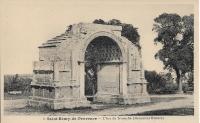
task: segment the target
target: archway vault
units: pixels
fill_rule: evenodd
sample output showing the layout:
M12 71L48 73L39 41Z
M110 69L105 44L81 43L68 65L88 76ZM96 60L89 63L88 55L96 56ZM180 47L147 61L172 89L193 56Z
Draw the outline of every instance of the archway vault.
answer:
M105 36L99 36L92 40L88 46L85 52L85 93L86 97L91 97L88 99L93 99L92 96L98 95L98 96L103 93L105 94L118 95L120 94L120 66L122 58L121 50L120 49L116 42L110 38Z
M80 51L80 61L84 61L85 52L88 46L95 38L100 37L107 37L113 40L119 47L121 51L122 55L122 60L123 62L127 62L127 58L126 51L127 51L125 47L125 45L123 45L123 40L121 38L110 32L103 31L99 31L97 32L96 32L90 35L82 42L81 47L79 53Z
M112 100L116 95L120 96L127 95L127 69L127 49L124 47L127 45L124 45L122 39L119 38L119 37L112 33L110 32L101 31L94 33L87 38L86 39L83 43L82 47L80 51L80 58L82 62L81 62L79 67L80 69L80 82L81 96L84 97L85 97L85 81L86 79L84 74L82 73L86 71L85 68L86 62L85 57L87 50L88 46L96 39L103 37L111 40L113 44L117 47L119 53L117 54L119 57L119 59L117 61L109 63L110 65L103 64L99 65L98 63L97 69L100 70L102 71L97 74L97 82L99 86L97 86L97 91L96 95L95 100L101 102L106 102L117 103L117 100ZM113 72L112 71L116 74L110 74L109 76L109 72ZM107 101L103 100L107 97ZM99 76L103 76L104 77L99 77ZM108 80L110 81L106 81L106 79ZM114 80L112 81L112 79L116 79ZM104 68L104 69L101 68L105 67ZM110 76L113 75L112 77ZM109 84L110 82L110 86Z

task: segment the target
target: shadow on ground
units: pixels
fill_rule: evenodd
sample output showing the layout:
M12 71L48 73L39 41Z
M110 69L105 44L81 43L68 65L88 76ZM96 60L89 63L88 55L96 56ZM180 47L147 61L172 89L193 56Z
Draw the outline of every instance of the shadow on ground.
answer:
M188 115L194 115L194 108L173 108L175 109L160 110L149 111L141 113L133 114L127 114L127 116L133 116L131 115L138 116L143 116L152 115L150 116L155 115L162 115L166 116L175 115L183 116Z

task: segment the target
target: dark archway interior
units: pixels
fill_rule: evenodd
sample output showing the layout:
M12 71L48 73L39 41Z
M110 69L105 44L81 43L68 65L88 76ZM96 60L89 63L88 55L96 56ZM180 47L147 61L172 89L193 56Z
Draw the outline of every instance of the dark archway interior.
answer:
M95 38L88 46L85 53L85 94L87 98L88 96L88 100L92 101L93 97L97 92L97 73L98 75L97 66L98 64L107 63L118 62L121 60L122 54L120 49L116 42L114 41L110 38L105 36L102 36Z

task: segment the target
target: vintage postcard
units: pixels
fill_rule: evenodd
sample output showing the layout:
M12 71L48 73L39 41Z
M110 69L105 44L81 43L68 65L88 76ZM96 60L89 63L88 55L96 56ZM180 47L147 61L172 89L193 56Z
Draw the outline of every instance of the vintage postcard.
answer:
M45 0L36 1L32 0L0 0L0 19L1 61L1 122L5 123L20 122L18 123L35 122L124 122L139 122L144 123L148 122L171 123L181 122L182 123L197 123L199 114L199 38L198 25L199 21L198 0L128 0L124 1L120 0L57 0L59 1Z

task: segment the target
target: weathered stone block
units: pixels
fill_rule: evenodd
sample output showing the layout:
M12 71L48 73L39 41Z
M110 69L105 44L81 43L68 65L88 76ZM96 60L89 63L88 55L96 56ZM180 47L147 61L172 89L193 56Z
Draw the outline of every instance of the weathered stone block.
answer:
M53 109L71 108L80 107L86 107L90 106L90 102L87 101L86 89L92 92L90 96L95 96L94 101L99 102L108 103L129 104L142 103L150 101L146 89L146 83L143 79L144 77L141 58L141 50L130 41L121 35L122 26L117 26L96 24L78 23L80 24L75 24L64 33L42 44L39 48L39 61L33 63L34 78L31 85L32 91L32 95L29 100L29 105L36 107L47 107ZM92 81L90 82L86 82L89 77Z

